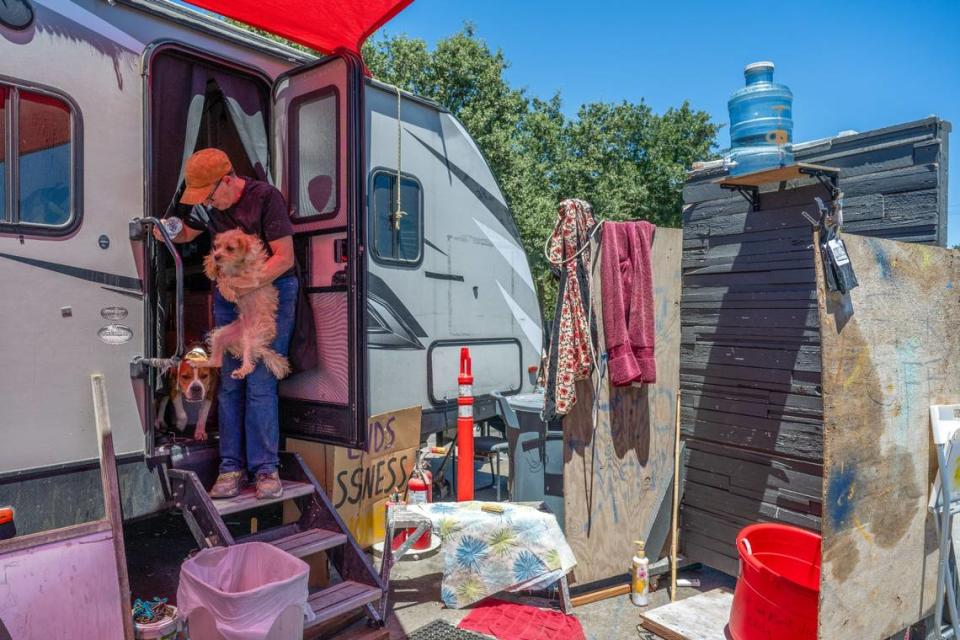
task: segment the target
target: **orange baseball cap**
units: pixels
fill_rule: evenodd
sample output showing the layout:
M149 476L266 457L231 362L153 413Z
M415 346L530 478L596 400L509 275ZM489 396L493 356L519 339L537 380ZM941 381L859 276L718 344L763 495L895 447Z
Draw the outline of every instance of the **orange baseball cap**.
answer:
M224 152L215 148L207 148L195 152L186 160L184 175L186 186L180 200L182 204L191 205L202 204L208 197L215 184L226 175L233 171L232 163Z

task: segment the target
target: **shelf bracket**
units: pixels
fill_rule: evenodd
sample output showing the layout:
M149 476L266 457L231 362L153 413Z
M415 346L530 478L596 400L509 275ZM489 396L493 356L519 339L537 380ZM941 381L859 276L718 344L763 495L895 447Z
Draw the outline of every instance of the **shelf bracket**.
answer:
M799 167L800 173L814 177L830 194L831 200L834 201L840 196L839 181L839 174L835 172L826 172L819 169L806 167Z
M753 211L760 211L760 197L759 188L755 186L732 185L726 184L720 184L721 188L736 191L746 200L750 203Z

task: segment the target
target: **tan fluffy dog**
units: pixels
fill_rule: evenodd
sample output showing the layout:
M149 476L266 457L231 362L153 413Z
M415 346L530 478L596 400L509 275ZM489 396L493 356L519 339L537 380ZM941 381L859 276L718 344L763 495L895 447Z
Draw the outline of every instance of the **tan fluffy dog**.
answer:
M233 378L242 379L253 371L258 359L262 359L269 370L278 380L286 377L290 370L287 358L275 352L270 346L276 335L276 320L278 305L278 291L273 285L260 286L267 257L262 242L255 236L246 234L239 230L230 230L216 236L211 253L204 260L205 273L216 285L222 296L237 306L239 318L225 326L216 328L210 335L211 349L210 366L221 367L225 349L242 360L242 365L231 373ZM239 296L237 291L259 287Z

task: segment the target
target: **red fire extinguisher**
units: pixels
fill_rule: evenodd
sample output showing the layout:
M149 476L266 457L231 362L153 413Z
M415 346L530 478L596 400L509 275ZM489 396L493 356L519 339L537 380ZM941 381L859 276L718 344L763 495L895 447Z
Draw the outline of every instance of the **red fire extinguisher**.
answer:
M432 474L423 464L422 452L420 452L407 484L407 504L412 505L432 502ZM407 528L395 534L392 544L394 550L400 547L405 540L415 532L416 528ZM430 548L431 532L428 530L410 547L415 550L425 550Z
M422 452L421 452L408 482L407 505L428 503L432 502L432 473L425 467ZM431 532L428 530L422 534L418 540L411 547L416 550L424 550L430 548ZM416 529L409 529L407 534L411 536Z

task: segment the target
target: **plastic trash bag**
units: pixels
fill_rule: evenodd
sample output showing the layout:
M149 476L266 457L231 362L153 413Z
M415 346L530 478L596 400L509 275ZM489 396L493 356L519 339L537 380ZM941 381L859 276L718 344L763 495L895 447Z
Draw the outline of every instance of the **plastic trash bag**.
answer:
M313 616L307 605L309 567L305 562L266 543L253 542L234 546L205 549L182 564L176 605L188 620L191 638L197 640L283 640L302 637L303 617L306 612ZM282 616L282 622L271 632L274 625Z

